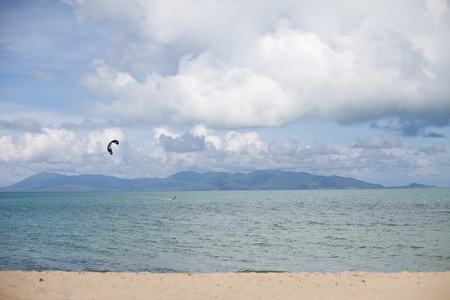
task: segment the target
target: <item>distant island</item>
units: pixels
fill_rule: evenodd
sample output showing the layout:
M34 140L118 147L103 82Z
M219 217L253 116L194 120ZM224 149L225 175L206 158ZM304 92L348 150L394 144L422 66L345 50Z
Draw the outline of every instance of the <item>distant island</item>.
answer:
M166 178L149 178L125 179L102 175L75 175L71 176L55 173L45 172L34 175L24 180L9 186L0 188L0 192L31 192L96 191L190 191L213 190L306 190L329 189L376 189L399 188L428 188L436 187L414 183L407 186L388 187L378 184L373 184L347 177L333 176L321 176L303 172L295 172L266 170L252 172L247 174L241 173L232 174L223 172L217 172L199 173L191 171L180 172Z

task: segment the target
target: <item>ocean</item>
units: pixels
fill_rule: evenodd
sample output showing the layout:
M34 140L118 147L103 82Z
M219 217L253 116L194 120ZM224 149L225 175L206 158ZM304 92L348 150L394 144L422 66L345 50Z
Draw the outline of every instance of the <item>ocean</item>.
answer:
M202 273L225 272L335 272L358 271L393 272L412 271L450 271L450 189L383 189L379 190L333 190L146 192L0 193L0 270L16 270L37 271L48 270L114 272L198 272Z

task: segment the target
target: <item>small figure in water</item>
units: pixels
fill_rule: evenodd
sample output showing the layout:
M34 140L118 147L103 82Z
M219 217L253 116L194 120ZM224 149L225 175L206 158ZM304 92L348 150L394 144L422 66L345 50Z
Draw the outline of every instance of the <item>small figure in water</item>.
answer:
M176 196L174 196L172 200L175 200L176 198Z

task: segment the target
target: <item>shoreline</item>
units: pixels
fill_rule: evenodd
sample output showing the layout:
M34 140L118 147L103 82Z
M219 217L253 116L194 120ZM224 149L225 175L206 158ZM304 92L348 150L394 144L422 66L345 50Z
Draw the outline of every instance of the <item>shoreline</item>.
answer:
M391 273L369 272L315 273L151 273L77 272L55 271L0 271L0 299L111 299L266 299L379 299L450 299L450 271L442 272L413 272Z

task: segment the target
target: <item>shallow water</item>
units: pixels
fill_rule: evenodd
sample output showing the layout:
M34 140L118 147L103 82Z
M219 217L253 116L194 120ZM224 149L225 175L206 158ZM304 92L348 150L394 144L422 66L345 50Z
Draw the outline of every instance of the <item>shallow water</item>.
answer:
M254 271L323 272L368 271L394 272L407 271L450 271L450 189L417 189L385 190L251 191L154 192L36 193L0 193L0 270L49 270L139 272L239 272Z

